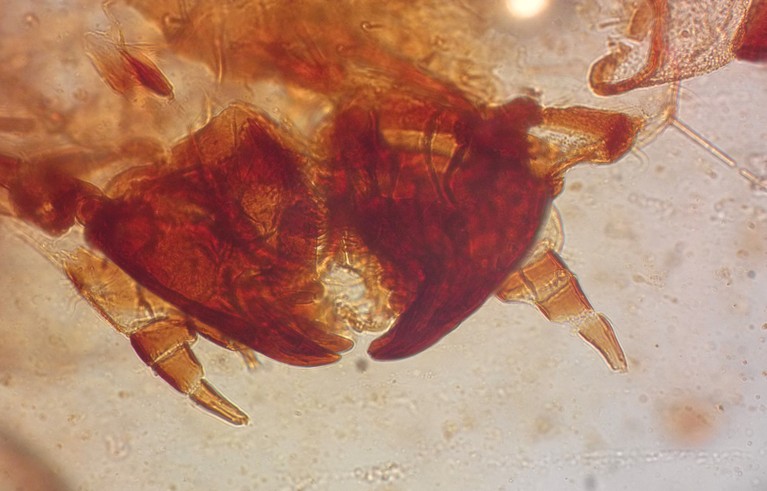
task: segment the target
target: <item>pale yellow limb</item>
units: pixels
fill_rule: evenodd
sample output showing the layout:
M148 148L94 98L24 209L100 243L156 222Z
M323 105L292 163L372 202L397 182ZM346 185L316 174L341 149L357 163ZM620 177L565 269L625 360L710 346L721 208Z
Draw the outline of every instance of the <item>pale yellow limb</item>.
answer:
M61 261L69 277L82 296L117 330L130 338L131 343L138 355L157 374L178 391L186 395L199 406L233 425L243 425L248 423L249 417L205 380L203 367L193 353L192 346L196 341L199 326L191 321L186 316L146 290L138 288L133 280L115 264L84 249L79 249ZM200 333L225 347L240 352L245 358L249 365L257 363L254 353L242 344L235 342L226 342L219 336L213 336L207 326Z
M191 348L197 337L195 332L188 328L184 319L164 319L142 327L130 334L131 343L139 357L162 378L178 391L186 395L198 405L218 416L235 425L246 425L249 417L223 396L205 380L203 368Z
M511 274L497 294L499 299L509 302L522 302L534 305L551 321L567 324L574 328L581 337L598 351L613 370L623 372L627 371L627 364L625 356L608 319L602 314L595 312L582 291L576 278L556 252L549 250L543 254L535 256L519 270Z

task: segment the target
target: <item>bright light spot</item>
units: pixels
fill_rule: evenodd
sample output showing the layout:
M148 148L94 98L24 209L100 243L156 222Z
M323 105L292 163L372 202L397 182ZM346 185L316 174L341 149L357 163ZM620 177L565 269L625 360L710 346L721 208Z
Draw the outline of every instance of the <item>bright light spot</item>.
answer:
M506 4L507 8L512 15L513 16L520 19L528 19L536 16L543 12L548 5L549 1L547 0L506 0Z

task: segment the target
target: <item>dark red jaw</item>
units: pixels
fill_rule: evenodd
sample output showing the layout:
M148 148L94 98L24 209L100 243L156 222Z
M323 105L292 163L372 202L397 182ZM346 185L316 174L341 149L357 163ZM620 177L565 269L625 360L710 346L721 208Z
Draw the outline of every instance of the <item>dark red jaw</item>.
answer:
M485 112L450 110L401 98L386 102L387 114L352 106L339 115L335 124L334 140L336 144L334 177L336 190L331 199L331 222L335 227L348 228L358 235L383 267L383 282L392 292L392 305L400 314L391 330L372 344L368 353L376 359L399 359L413 355L431 346L455 328L486 301L518 264L534 240L552 196L549 184L530 175L527 130L541 121L540 108L530 100L520 99ZM418 128L427 128L425 148L395 150L383 137L391 120L406 121ZM439 156L427 141L448 134L455 145L450 155Z

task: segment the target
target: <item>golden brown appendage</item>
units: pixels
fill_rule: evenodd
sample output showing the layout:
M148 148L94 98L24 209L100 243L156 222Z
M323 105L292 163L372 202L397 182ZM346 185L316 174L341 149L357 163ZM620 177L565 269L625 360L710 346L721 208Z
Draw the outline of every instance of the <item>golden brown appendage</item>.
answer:
M628 368L625 356L608 319L603 315L595 311L585 296L575 276L556 252L548 248L542 255L531 257L524 267L512 274L497 293L499 299L509 302L523 302L536 306L549 320L570 325L583 339L597 350L613 370L623 372Z
M139 285L114 263L85 249L81 248L64 259L63 265L71 281L80 293L115 329L129 338L134 349L142 360L175 389L186 395L199 406L234 425L243 425L249 422L248 416L221 394L205 379L203 368L192 349L199 333L222 347L241 353L249 367L254 368L258 362L254 352L248 347L230 339L224 338L214 330L191 318Z
M597 350L614 371L627 372L626 358L609 321L604 315L595 312L582 290L576 278L558 254L562 245L562 230L557 210L553 207L551 218L522 266L508 277L496 294L499 299L508 302L523 302L536 306L549 320L570 325L583 339ZM561 189L563 172L577 163L587 161L595 163L613 163L630 149L642 124L641 120L627 118L616 113L586 108L573 107L566 110L551 108L544 109L543 129L547 132L547 142L533 141L539 155L532 163L535 172L551 179L556 190ZM576 136L579 140L575 148L566 148L563 144L557 146L555 134L560 134L560 141L568 141L568 136Z

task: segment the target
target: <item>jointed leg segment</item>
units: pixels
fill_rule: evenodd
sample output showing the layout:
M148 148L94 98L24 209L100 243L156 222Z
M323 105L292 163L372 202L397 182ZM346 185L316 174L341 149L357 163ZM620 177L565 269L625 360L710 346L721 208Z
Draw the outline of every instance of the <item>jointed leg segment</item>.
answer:
M192 347L197 338L197 331L186 316L150 293L139 289L133 280L111 261L99 257L81 248L74 254L65 259L63 265L74 285L80 292L118 331L127 336L139 357L162 378L178 391L186 395L199 406L234 425L246 425L250 419L245 414L205 380L202 366L193 352ZM213 341L229 349L243 353L247 362L255 364L255 355L243 345L235 342L224 343L220 338ZM142 318L136 319L136 311L142 311Z
M556 252L549 250L538 256L534 256L530 262L509 277L497 294L502 301L526 302L535 306L551 321L568 324L574 328L583 339L597 350L613 370L627 372L627 362L611 325L604 315L595 312L583 293L576 278Z

